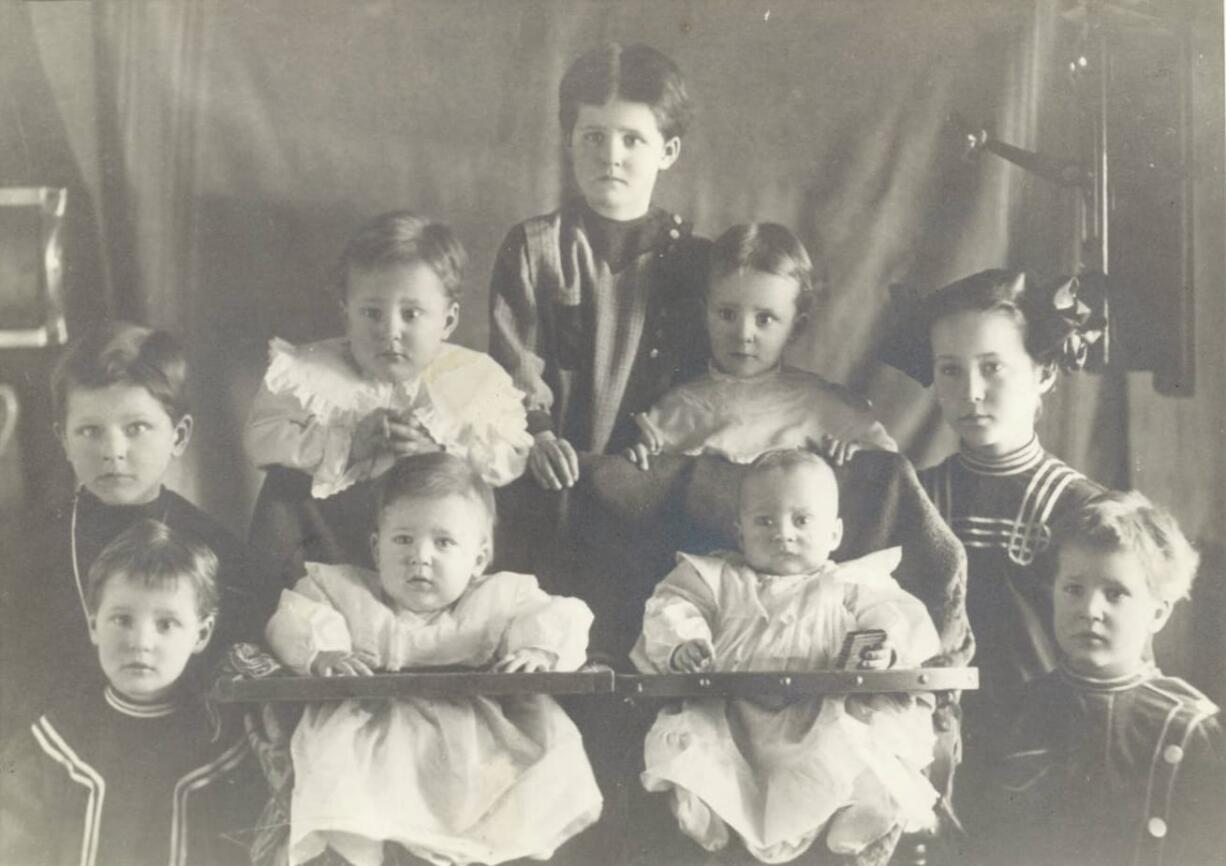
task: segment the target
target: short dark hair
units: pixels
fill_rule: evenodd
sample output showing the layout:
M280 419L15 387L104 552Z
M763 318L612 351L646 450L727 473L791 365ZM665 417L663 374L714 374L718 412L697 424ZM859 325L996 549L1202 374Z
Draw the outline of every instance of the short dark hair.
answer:
M186 392L187 364L179 342L167 332L124 321L108 320L95 325L69 344L53 369L51 383L56 418L61 423L65 422L68 397L74 389L101 389L117 384L127 384L144 388L164 407L175 424L189 412Z
M447 225L406 210L399 210L382 214L363 224L346 244L336 268L333 280L334 289L342 302L348 296L348 281L351 270L371 271L421 262L431 268L440 279L450 301L458 303L462 293L463 276L467 263L467 255L462 245Z
M89 567L85 600L91 613L97 613L104 589L111 580L120 574L148 588L186 581L195 595L197 612L201 619L218 614L219 592L216 581L218 566L217 556L207 545L181 534L161 521L146 519L131 526L108 544Z
M714 243L712 249L708 285L732 273L755 271L793 279L797 285L796 309L799 318L808 320L824 286L815 281L813 264L804 245L794 233L784 226L776 223L764 222L735 225L723 233Z
M559 123L568 140L572 132L582 104L600 106L615 98L648 105L665 140L684 136L692 118L692 109L682 74L674 62L655 48L639 43L624 46L618 43L608 43L585 53L573 62L563 77L559 87Z
M1092 499L1057 524L1053 536L1054 547L1058 550L1066 546L1079 546L1093 550L1122 551L1134 554L1143 564L1151 592L1160 599L1174 601L1189 595L1199 564L1199 555L1185 536L1171 513L1135 491L1108 491Z
M496 518L496 508L493 490L471 463L447 452L432 452L403 457L377 480L375 492L375 519L377 524L386 508L401 499L428 498L439 498L451 495L460 495L470 498L482 506L489 518L489 540L492 545L492 531Z

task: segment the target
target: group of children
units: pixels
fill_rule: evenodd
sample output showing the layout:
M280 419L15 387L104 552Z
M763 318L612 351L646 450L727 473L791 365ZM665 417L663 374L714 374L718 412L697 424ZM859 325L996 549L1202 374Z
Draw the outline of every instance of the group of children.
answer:
M255 534L245 546L161 482L191 435L183 357L167 334L126 323L104 325L70 345L52 377L58 434L80 487L71 504L44 524L39 573L13 575L4 598L4 771L0 778L0 863L246 863L267 794L235 718L206 699L207 673L234 642L262 643L293 674L342 677L447 665L518 671L576 670L585 663L593 612L583 600L546 594L529 575L494 570L494 489L520 477L557 492L580 482L580 454L628 460L649 473L658 454L704 455L744 466L736 501L738 550L681 552L647 603L631 662L644 673L912 668L939 657L943 639L928 608L891 578L902 554L896 547L835 563L843 530L833 464L896 445L862 398L782 359L821 301L808 254L790 230L770 222L735 226L711 245L651 201L656 177L678 159L690 108L675 64L650 47L608 45L579 58L561 82L559 116L581 198L513 228L498 254L491 289L491 356L447 342L458 322L465 253L447 227L403 211L380 216L360 229L342 253L335 286L346 333L305 347L273 340L267 373L250 413L245 442L255 465L308 478L308 503L370 502L340 516L366 547L361 561L309 562L286 582L284 541ZM1226 754L1215 706L1190 686L1157 671L1150 641L1191 586L1197 557L1169 515L1137 493L1107 493L1040 447L1034 421L1061 368L1075 368L1085 320L1071 285L1047 289L1012 271L985 271L918 299L883 356L933 390L961 450L919 478L968 557L965 599L983 687L962 696L961 767L951 809L926 775L938 747L933 695L691 700L662 709L642 748L642 787L664 793L678 827L704 850L768 861L887 863L904 832L935 830L936 812L964 819L963 855L983 863L1211 863L1226 846L1216 809L1226 791ZM289 864L336 856L359 866L405 857L442 865L545 858L600 818L603 800L578 727L549 696L343 701L307 707L292 734L293 793L286 853ZM839 659L847 634L871 631L880 638Z

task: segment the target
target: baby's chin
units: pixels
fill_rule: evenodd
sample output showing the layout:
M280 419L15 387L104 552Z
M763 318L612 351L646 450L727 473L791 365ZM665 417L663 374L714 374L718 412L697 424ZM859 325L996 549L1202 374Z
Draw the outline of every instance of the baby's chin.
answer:
M784 557L746 558L747 564L757 572L762 573L781 576L792 576L812 573L820 568L825 564L825 560L814 562L810 559L794 556Z

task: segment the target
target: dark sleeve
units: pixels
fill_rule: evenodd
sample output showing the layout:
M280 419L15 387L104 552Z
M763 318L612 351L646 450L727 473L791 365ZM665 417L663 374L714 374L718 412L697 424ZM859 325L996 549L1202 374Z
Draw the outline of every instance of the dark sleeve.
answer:
M516 388L523 392L529 432L534 433L554 429L551 413L555 396L545 380L547 349L535 277L529 255L525 228L521 224L510 231L499 250L495 261L490 288L490 355L509 372Z
M1226 799L1226 742L1218 715L1201 722L1191 733L1186 744L1172 796L1165 862L1199 866L1222 863L1226 853L1226 822L1223 810Z
M942 655L937 662L953 666L968 665L975 649L965 606L967 567L965 551L926 494L909 460L896 453L870 450L859 452L849 463L835 471L840 480L840 509L845 531L844 541L835 555L836 560L849 559L892 546L902 547L902 561L895 575L901 586L924 603L941 637Z
M55 841L52 832L51 810L54 806L49 795L45 767L46 758L28 729L11 738L0 752L0 864L50 864Z

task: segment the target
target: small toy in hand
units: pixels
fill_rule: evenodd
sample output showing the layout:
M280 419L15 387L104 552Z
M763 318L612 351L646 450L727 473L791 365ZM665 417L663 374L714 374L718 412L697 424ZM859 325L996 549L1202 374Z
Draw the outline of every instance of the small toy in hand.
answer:
M842 647L836 662L836 668L842 670L854 668L875 668L879 665L872 663L883 650L888 663L892 654L887 645L887 632L881 628L852 631L846 634Z

